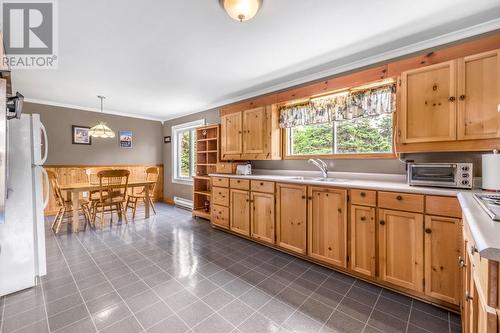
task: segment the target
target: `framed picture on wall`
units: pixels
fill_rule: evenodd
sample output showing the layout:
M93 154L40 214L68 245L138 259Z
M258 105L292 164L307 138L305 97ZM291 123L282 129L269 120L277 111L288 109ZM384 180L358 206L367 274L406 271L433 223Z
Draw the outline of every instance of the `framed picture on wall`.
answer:
M90 127L81 126L73 125L72 128L72 142L73 144L86 145L91 145L91 137L89 134Z
M120 147L123 148L132 148L132 140L133 136L132 131L120 131L119 133Z

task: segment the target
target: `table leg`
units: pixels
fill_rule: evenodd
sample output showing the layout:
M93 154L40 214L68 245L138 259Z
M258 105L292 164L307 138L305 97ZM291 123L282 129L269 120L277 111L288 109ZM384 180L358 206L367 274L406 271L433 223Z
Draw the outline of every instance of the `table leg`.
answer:
M72 191L71 194L72 206L73 210L72 215L72 230L75 234L79 231L79 192L77 191Z
M150 216L150 195L149 186L145 186L145 218L149 218Z

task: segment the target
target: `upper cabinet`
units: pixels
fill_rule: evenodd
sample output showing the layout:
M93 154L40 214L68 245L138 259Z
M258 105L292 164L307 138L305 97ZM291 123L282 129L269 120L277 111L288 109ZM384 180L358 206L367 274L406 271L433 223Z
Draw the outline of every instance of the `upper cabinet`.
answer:
M500 50L496 50L459 59L458 64L458 132L458 140L481 139L500 138L500 113L498 109L500 105Z
M281 135L278 123L278 110L272 106L266 106L232 113L221 116L221 160L264 160L281 159Z
M455 83L456 75L456 61L450 61L443 63L434 65L402 73L401 78L401 128L402 142L408 143L417 142L450 141L456 139L456 87Z
M397 152L428 151L445 151L488 150L497 146L500 138L500 50L494 50L429 66L402 72L399 89L398 132Z

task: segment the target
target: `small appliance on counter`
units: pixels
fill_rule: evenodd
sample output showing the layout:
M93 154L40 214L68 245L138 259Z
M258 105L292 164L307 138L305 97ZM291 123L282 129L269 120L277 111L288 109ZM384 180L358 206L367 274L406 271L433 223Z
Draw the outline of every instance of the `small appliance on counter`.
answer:
M472 189L474 181L473 176L473 163L408 163L407 178L408 184L412 186L423 186L442 187L457 188Z
M236 172L237 175L251 175L252 173L252 167L250 162L246 163L248 164L243 164L237 165Z
M495 149L492 154L486 154L482 155L482 189L490 191L500 192L500 154L498 154L498 150Z

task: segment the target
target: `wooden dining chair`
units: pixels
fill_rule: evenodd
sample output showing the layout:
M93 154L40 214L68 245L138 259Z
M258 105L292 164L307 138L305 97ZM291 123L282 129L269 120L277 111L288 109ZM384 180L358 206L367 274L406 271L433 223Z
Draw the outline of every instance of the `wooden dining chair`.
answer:
M112 223L113 212L117 213L119 219L123 218L127 224L128 222L124 206L127 192L128 182L130 171L126 170L102 170L104 171L99 171L97 175L99 180L99 199L94 204L94 209L92 213L92 221L95 226L95 221L99 214L101 229L104 224L104 217L105 213L110 213L110 223Z
M47 170L48 177L53 191L56 203L58 207L58 211L51 226L52 229L56 234L59 233L61 225L64 221L72 221L73 211L73 206L71 200L66 200L63 196L61 191L56 173L50 170ZM91 216L89 206L89 201L83 199L79 199L79 207L78 211L82 211L85 221L84 230L86 230L87 224L90 224Z
M141 191L136 194L135 195L132 188L132 194L128 195L125 207L125 209L132 208L132 217L135 218L137 206L139 201L143 201L145 205L150 204L156 216L156 212L155 207L152 199L156 186L159 176L159 167L150 167L146 169L146 181L154 181L154 184L147 185L140 190ZM147 204L146 202L146 186L148 186L149 192L149 199Z

